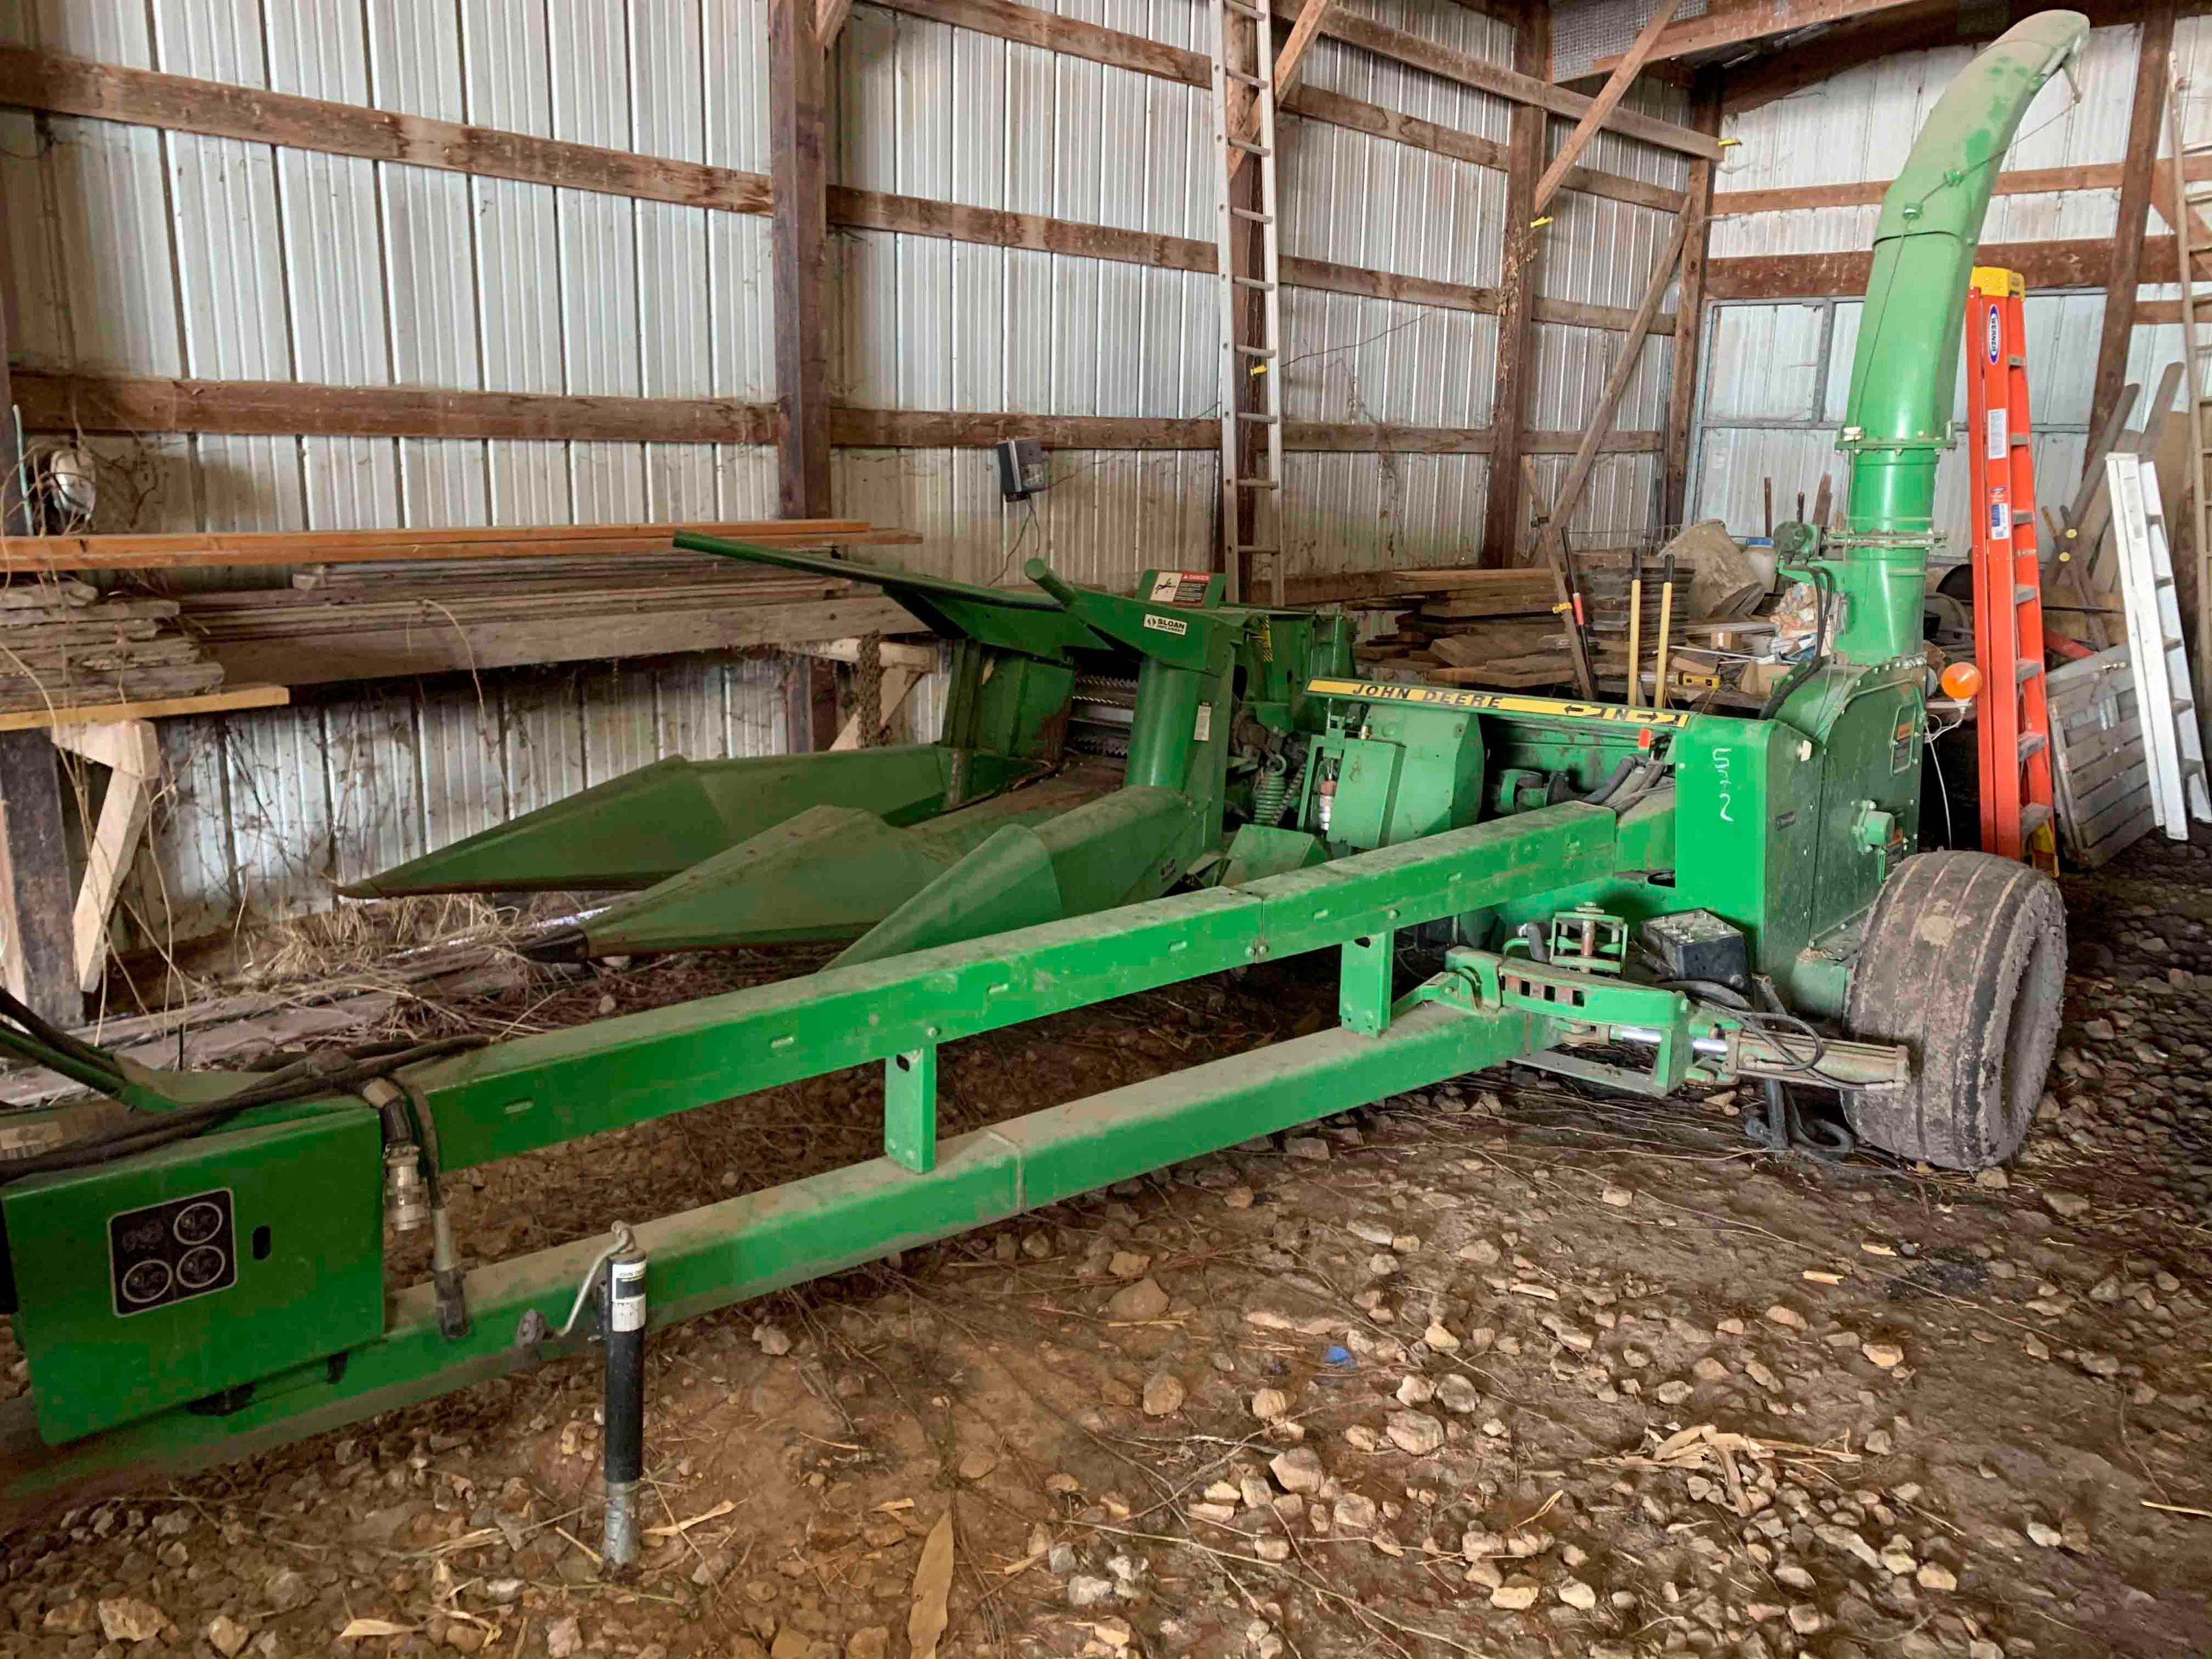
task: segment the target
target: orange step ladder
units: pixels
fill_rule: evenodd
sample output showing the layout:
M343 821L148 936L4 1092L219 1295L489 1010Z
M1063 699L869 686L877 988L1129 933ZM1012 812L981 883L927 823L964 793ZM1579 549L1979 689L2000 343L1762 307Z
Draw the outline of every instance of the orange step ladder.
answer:
M1975 267L1970 284L1966 327L1977 664L1984 680L1977 716L1982 848L1986 852L2027 861L2051 874L2057 872L2051 744L2045 678L2045 636L2024 334L2022 278L2007 269Z

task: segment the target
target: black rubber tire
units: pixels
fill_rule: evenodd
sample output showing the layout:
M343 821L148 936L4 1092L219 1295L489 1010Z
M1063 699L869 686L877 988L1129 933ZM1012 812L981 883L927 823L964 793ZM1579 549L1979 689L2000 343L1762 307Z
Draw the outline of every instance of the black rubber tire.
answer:
M1844 1095L1846 1120L1859 1139L1904 1157L1948 1168L1976 1170L2002 1164L2017 1152L2034 1120L2060 1030L2066 958L2063 903L2056 882L2023 864L1975 851L1945 850L1906 859L1880 892L1851 981L1845 1024L1856 1038L1906 1045L1914 1058L1913 1080L1904 1087L1855 1091Z

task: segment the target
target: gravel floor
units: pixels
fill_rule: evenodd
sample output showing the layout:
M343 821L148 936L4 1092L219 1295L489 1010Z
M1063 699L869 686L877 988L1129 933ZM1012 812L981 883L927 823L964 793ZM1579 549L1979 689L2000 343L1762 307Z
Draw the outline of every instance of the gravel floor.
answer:
M925 1649L942 1597L941 1653L1356 1655L2172 1655L2212 1651L2212 1113L2203 1062L2212 1035L2212 848L2155 846L2067 885L2074 945L2064 1042L2038 1132L2010 1171L1972 1181L1863 1155L1830 1165L1750 1147L1730 1098L1606 1103L1504 1069L1188 1165L654 1337L650 1358L651 1549L634 1581L603 1583L596 1566L597 1376L571 1361L59 1518L9 1540L0 1642L20 1654L544 1653L858 1658ZM456 1198L470 1247L496 1256L868 1155L875 1086L856 1073L486 1170ZM945 1064L951 1131L1320 1024L1334 985L1293 966L1194 985L957 1046ZM556 1024L760 977L758 958L678 961L528 994L504 1013Z

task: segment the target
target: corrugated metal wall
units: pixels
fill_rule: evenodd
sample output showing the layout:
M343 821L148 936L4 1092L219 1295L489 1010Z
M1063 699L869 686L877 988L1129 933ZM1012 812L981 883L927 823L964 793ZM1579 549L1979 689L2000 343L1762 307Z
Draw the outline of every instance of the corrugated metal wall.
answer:
M1546 299L1632 308L1638 305L1674 230L1674 215L1582 192L1563 191L1553 207L1540 288ZM1578 431L1595 408L1624 337L1613 331L1539 322L1530 424L1538 430ZM1662 513L1663 456L1656 453L1601 454L1572 524L1583 544L1624 544L1657 527ZM1625 431L1658 431L1665 427L1673 362L1673 337L1650 336L1613 420ZM1585 150L1583 164L1678 191L1687 185L1688 158L1604 131ZM1646 79L1632 88L1628 105L1685 124L1691 117L1687 93L1679 86ZM1539 457L1535 469L1547 495L1558 490L1571 458ZM1553 122L1551 135L1554 153L1568 130Z
M846 185L1181 237L1211 239L1214 202L1204 185L1212 142L1209 98L1196 88L905 15L860 5L841 33L836 63L836 179ZM1073 416L1195 417L1212 412L1217 336L1212 277L1119 263L871 231L836 230L831 396L864 407ZM1212 534L1213 459L1205 453L1061 451L1051 456L1052 484L1030 507L1006 507L988 451L840 450L833 465L840 509L921 532L921 563L972 581L1009 580L1022 559L1042 555L1073 580L1126 586L1144 567L1204 564ZM1206 14L1187 0L1127 0L1070 14L1188 48Z
M53 372L768 400L775 397L768 220L81 119L3 113L0 131L19 364ZM331 885L664 753L763 753L781 744L774 672L750 662L486 675L480 684L369 687L336 704L164 725L173 781L131 896L126 943L181 939L329 903ZM765 172L765 0L0 0L0 43L645 153ZM864 4L854 9L835 55L835 179L851 185L1211 240L1211 108L1199 89ZM1209 276L870 231L834 232L833 396L867 407L1170 417L1213 413L1218 332ZM112 463L108 529L270 529L765 517L776 507L773 452L733 446L160 435L92 441ZM914 562L975 580L1005 580L1032 553L1079 580L1122 586L1143 567L1203 563L1212 536L1215 459L1210 453L1057 453L1052 487L1030 508L1002 504L988 451L842 450L832 466L837 511L920 532ZM1365 135L1285 120L1285 252L1470 285L1500 280L1504 175ZM1286 396L1293 418L1486 426L1497 362L1492 316L1297 290L1285 296ZM1283 533L1297 572L1455 562L1473 552L1489 482L1483 456L1293 456ZM1568 193L1549 236L1546 295L1632 307L1666 233L1665 215ZM1308 61L1311 83L1502 142L1505 102L1322 40ZM1544 324L1537 426L1579 428L1620 337ZM1347 8L1500 65L1511 63L1510 29L1450 0L1340 0ZM1067 15L1204 52L1208 14L1195 0L1061 0ZM1607 457L1579 521L1585 532L1649 523L1656 458ZM1680 160L1605 135L1591 163L1680 186ZM1660 425L1670 343L1652 342L1620 423ZM1659 87L1636 101L1681 119L1681 94Z
M1689 507L1692 517L1721 517L1740 535L1762 530L1764 481L1772 479L1777 519L1793 516L1798 491L1811 503L1823 474L1832 477L1838 511L1847 471L1833 446L1844 407L1862 306L1850 301L1714 305L1709 311ZM1893 178L1929 107L1974 52L1962 46L1892 56L1729 120L1723 136L1734 139L1716 184L1723 193ZM2039 494L2045 505L2070 499L2081 476L2104 304L2102 290L2033 292L2025 305ZM2054 79L2028 112L2004 165L2008 170L2119 163L2124 154L2140 31L2127 26L2094 29L2072 82ZM1858 250L1870 244L1879 209L1862 206L1762 213L1717 220L1711 245L1713 258ZM2117 218L2117 190L1996 197L1984 229L1985 242L2112 238ZM1948 538L1942 556L1962 559L1969 548L1965 451L1954 447L1939 470L1936 520ZM2127 379L2149 391L2181 352L2178 327L2138 324L2131 339ZM2185 78L2212 74L2212 19L2190 18L2178 27L2175 57ZM2212 92L2186 95L2184 108L2189 143L2212 138ZM1955 419L1966 422L1964 383L1956 395Z

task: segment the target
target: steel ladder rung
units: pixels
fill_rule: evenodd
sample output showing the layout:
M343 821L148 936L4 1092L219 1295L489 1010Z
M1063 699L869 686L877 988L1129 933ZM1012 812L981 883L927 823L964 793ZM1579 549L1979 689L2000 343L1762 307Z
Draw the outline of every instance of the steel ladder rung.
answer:
M1243 422L1271 425L1282 423L1282 416L1264 411L1240 411L1237 412L1237 419Z
M1239 276L1231 279L1236 285L1264 291L1273 291L1277 285L1264 279Z
M1232 481L1236 487L1267 489L1276 489L1282 487L1279 481L1273 478L1256 477L1238 477Z
M2039 590L2033 585L2020 584L2015 586L2014 602L2017 606L2039 599Z
M2039 659L2023 659L2017 663L2014 672L2015 684L2023 684L2043 672L2043 665Z
M2035 755L2048 748L2048 738L2041 732L2021 732L2016 744L2018 760L2023 764Z
M1235 346L1236 351L1243 355L1258 357L1273 357L1279 355L1277 348L1270 346L1258 346L1239 343Z
M2054 809L2048 804L2037 802L2024 805L2021 816L2021 830L2023 838L2031 836L2051 822Z
M1254 141L1249 141L1231 137L1226 141L1231 148L1257 156L1268 156L1273 154L1273 149Z
M1274 222L1273 216L1258 210L1231 207L1231 211L1232 216L1254 223L1268 224Z

